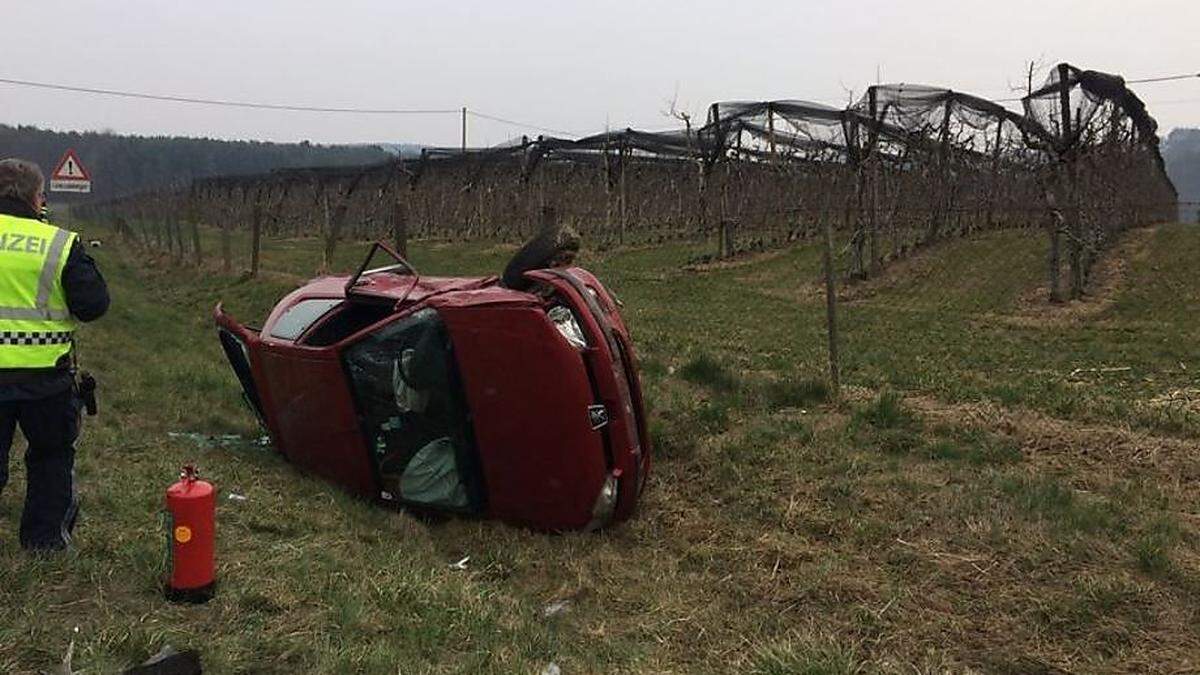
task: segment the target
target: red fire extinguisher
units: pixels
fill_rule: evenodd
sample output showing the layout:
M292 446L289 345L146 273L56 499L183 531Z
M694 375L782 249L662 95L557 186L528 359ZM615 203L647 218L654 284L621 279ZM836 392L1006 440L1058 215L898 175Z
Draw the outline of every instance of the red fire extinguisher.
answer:
M179 480L167 489L169 577L166 583L166 594L169 600L188 602L205 602L212 597L215 584L214 544L215 540L215 489L212 484L200 479L197 467L189 464L184 467Z

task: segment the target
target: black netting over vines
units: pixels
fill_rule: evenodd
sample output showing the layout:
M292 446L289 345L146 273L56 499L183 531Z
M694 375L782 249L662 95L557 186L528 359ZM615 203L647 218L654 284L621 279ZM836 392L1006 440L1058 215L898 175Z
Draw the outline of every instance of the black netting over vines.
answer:
M798 100L713 103L704 122L660 133L626 129L577 139L530 137L492 148L428 148L418 157L362 167L282 170L262 175L204 179L173 191L133 196L92 206L92 211L123 223L180 218L209 225L245 226L256 218L267 236L381 237L393 231L399 221L412 238L521 240L531 233L548 206L595 247L721 238L723 252L762 248L813 236L829 224L844 248L843 272L864 277L921 245L985 229L1023 227L1045 229L1050 239L1051 290L1060 298L1067 292L1057 277L1060 262L1069 264L1072 295L1081 292L1093 259L1126 227L1174 217L1176 197L1158 153L1155 121L1120 77L1061 65L1053 69L1045 84L1024 99L1022 113L979 97L942 88L902 84L870 86L858 102L844 110Z

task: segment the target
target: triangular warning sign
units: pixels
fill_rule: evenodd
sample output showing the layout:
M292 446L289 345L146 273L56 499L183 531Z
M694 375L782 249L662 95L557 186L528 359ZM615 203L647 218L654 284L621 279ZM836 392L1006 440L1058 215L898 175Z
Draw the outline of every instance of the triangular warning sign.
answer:
M90 174L80 162L73 149L68 149L58 164L52 175L52 180L65 180L86 181L90 181Z

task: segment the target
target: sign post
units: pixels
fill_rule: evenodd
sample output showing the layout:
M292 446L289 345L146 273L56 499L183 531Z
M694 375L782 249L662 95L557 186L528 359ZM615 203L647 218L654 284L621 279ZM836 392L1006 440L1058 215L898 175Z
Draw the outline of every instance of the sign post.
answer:
M51 176L49 189L53 192L64 192L91 193L91 179L90 174L80 161L73 149L67 149Z

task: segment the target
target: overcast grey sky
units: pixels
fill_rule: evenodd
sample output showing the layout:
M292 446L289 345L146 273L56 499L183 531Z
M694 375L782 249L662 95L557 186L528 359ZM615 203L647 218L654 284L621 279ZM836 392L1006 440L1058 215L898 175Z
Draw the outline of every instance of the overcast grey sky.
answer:
M715 100L796 98L840 104L876 80L940 85L993 98L1012 96L1008 86L1022 83L1027 61L1066 62L1136 78L1200 71L1200 1L1059 0L988 2L935 0L831 2L658 2L485 1L429 2L255 0L184 2L161 0L5 0L1 77L186 96L322 106L406 108L471 108L489 114L580 134L628 126L651 129L675 126L661 113L677 90L679 103L701 119L708 104ZM118 99L0 85L0 121L61 129L109 129L115 132L322 142L408 141L457 145L458 116L371 116L249 110ZM1200 126L1200 80L1136 86L1164 133L1173 126ZM495 144L530 130L472 118L469 138L473 145Z

